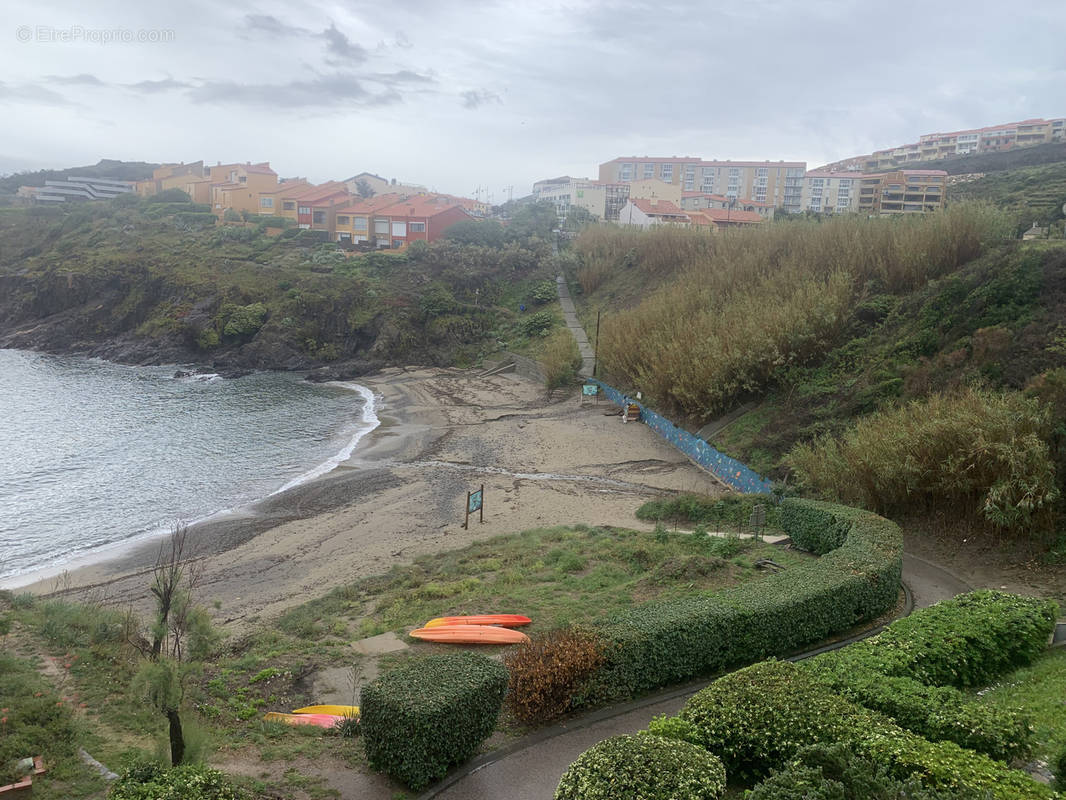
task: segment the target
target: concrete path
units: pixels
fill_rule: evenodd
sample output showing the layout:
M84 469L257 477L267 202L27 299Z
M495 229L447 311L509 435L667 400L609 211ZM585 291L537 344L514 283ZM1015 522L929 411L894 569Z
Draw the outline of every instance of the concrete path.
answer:
M663 714L675 714L693 694L707 684L699 683L673 690L665 694L617 707L602 710L555 726L526 738L512 746L477 759L460 768L459 772L421 796L420 800L551 800L562 773L582 752L603 739L644 729L653 717ZM922 608L971 590L970 586L943 568L917 557L904 554L903 580L911 592L915 608Z
M569 289L564 277L560 274L557 278L557 288L560 304L562 308L566 325L577 342L582 359L582 366L578 373L583 377L591 377L593 373L594 362L595 358L593 349L586 334L577 317L575 307L569 292Z

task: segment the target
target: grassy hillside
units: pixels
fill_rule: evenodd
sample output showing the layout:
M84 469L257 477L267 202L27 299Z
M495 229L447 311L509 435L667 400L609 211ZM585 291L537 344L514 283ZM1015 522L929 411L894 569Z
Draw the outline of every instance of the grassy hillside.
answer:
M989 173L1055 163L1066 161L1066 143L1059 142L1015 149L1008 151L958 156L932 161L922 161L914 168L933 169L942 169L953 175L976 173Z
M943 214L919 219L836 219L823 222L791 222L705 239L699 250L687 231L657 231L659 242L678 242L675 259L643 262L640 232L599 230L591 242L577 242L586 307L615 309L601 327L600 360L609 380L627 389L643 391L653 404L693 430L748 401L756 406L714 436L712 444L765 473L805 485L822 496L839 497L890 513L920 508L950 510L1008 528L1049 530L1057 526L1057 504L1066 471L1062 445L1066 368L1066 242L1023 243L1003 237L1011 218L986 206L956 205ZM961 482L962 470L972 477L979 464L982 485ZM658 280L662 288L627 295L630 286L651 287ZM865 469L871 476L868 488L856 486ZM941 486L927 498L914 487ZM963 463L943 454L972 453ZM867 417L873 421L864 433L856 424ZM930 418L933 428L918 430Z
M950 202L977 200L991 202L1012 215L1019 232L1028 228L1036 220L1042 227L1051 223L1057 234L1061 235L1063 215L1062 207L1066 202L1066 146L1063 146L1063 159L1057 163L990 173L979 179L950 186L948 192L948 198Z
M0 218L0 346L83 352L130 363L192 361L236 368L295 368L354 360L357 370L392 363L444 365L473 363L502 345L520 348L548 333L556 321L551 313L537 317L533 290L552 274L548 244L533 231L491 247L445 242L411 247L406 253L347 254L308 231L290 229L271 237L261 225L216 227L210 210L192 203L144 203L131 197L107 203L5 211ZM522 303L532 311L519 314Z

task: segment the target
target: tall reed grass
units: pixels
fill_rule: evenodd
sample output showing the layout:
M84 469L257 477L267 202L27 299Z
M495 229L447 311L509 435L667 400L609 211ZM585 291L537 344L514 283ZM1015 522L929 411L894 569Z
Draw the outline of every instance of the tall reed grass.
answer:
M601 328L600 359L612 379L645 392L655 402L705 419L723 411L744 394L760 390L777 367L814 359L836 344L856 302L866 294L908 292L980 255L988 245L1009 235L1009 221L988 205L963 204L932 215L890 219L836 218L822 222L789 222L710 235L701 231L664 227L645 232L601 225L587 230L575 241L584 265L578 276L586 293L591 293L607 278L623 270L637 271L645 284L662 286L635 308L607 318Z
M575 381L582 364L582 359L577 342L571 332L565 328L559 328L546 339L540 358L540 365L545 377L546 389L550 392Z
M923 400L862 418L840 438L827 437L795 446L786 459L803 485L830 499L887 514L949 510L984 519L996 527L1018 532L1047 527L1057 495L1054 464L1048 446L1052 425L1048 405L1016 392L999 392L968 388L949 394L935 394Z

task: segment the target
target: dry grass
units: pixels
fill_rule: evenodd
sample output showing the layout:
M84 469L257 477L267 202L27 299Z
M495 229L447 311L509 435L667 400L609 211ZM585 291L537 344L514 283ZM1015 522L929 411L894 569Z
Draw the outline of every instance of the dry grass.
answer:
M1052 431L1049 410L1041 401L1013 392L997 392L967 388L951 394L935 394L926 399L861 419L841 438L824 437L812 443L796 445L786 459L802 483L828 498L890 514L945 510L980 518L1000 529L1022 532L1049 528L1053 501L1058 497L1054 467L1047 442Z
M958 205L944 212L922 217L871 220L848 216L820 222L791 222L712 235L692 230L665 227L646 232L605 226L588 229L575 243L585 265L578 275L587 294L615 270L639 270L648 278L669 282L635 308L606 319L601 330L600 361L614 379L644 392L659 404L706 419L722 411L743 394L760 390L777 367L805 362L826 352L837 340L856 302L869 293L908 292L978 256L989 242L1003 239L1008 229L1004 219L987 205Z

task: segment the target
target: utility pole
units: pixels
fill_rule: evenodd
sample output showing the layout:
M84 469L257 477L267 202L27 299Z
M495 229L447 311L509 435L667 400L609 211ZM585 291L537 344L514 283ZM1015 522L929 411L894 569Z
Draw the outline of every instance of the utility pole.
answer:
M513 189L514 189L513 185L509 185L506 187L504 187L508 194L508 203L512 202L513 198Z

